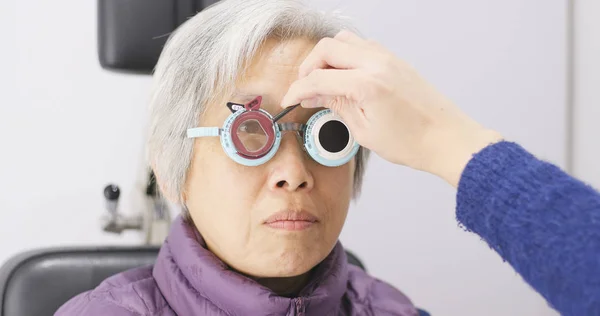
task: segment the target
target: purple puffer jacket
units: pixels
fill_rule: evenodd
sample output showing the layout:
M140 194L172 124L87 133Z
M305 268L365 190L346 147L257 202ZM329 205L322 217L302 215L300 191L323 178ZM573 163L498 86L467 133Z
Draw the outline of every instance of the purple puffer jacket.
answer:
M88 316L163 315L167 316L232 315L307 315L382 315L417 316L417 311L408 298L393 287L368 275L360 269L349 264L342 246L338 243L332 252L317 268L313 279L296 298L280 297L254 281L231 270L205 247L204 241L197 231L179 217L174 223L170 233L160 251L154 267L144 267L127 271L108 278L95 289L76 296L60 308L54 316Z

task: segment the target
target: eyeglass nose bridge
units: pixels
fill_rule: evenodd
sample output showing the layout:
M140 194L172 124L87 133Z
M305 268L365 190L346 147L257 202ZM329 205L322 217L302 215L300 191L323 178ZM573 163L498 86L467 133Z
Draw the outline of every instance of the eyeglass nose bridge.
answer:
M306 124L290 122L286 122L284 123L277 123L281 132L284 133L282 132L290 131L295 132L297 139L303 149L306 150L303 139L306 126L304 125Z

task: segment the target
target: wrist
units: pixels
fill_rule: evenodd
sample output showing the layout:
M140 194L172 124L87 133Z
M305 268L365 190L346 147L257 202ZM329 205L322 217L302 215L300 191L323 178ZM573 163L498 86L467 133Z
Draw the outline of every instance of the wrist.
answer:
M456 134L453 140L443 137L443 141L439 143L438 151L434 156L436 161L432 164L433 174L437 175L454 187L457 187L464 170L475 154L487 147L503 140L502 135L495 131L480 127L466 130Z

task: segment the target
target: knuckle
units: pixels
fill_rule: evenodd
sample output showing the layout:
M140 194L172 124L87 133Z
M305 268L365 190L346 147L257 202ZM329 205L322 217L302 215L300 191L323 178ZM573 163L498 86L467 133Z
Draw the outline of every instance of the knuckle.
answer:
M336 39L335 41L333 38L326 38L328 37L321 39L315 46L312 51L313 56L314 55L315 59L326 59L329 55L335 44Z
M342 30L338 32L336 36L333 38L338 39L343 39L348 37L352 35L352 34L349 30L343 29Z
M328 106L332 111L336 112L340 112L344 107L343 101L341 97L337 96L330 99L329 102Z
M328 37L324 37L326 38L323 38L316 44L315 49L321 51L326 52L329 47L335 42L335 39Z

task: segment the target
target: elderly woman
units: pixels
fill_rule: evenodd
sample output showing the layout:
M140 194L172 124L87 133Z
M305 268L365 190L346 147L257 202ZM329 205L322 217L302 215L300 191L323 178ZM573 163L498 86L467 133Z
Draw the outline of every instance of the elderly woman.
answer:
M291 0L225 0L196 15L172 34L156 67L150 124L149 157L162 192L169 199L183 206L185 213L176 220L154 266L127 271L108 279L96 289L73 298L58 311L57 315L415 315L416 310L406 296L393 287L348 264L344 249L338 239L346 218L350 200L359 193L368 152L360 148L338 116L328 110L299 108L279 116L282 99L298 76L298 68L319 40L334 36L344 27L343 20L321 14Z

